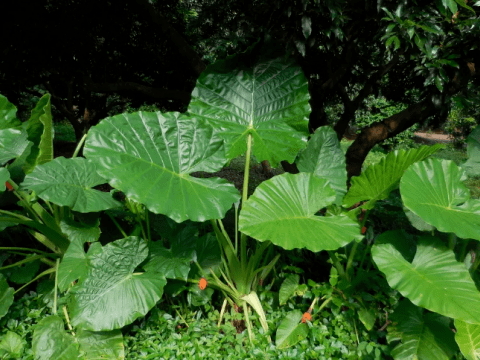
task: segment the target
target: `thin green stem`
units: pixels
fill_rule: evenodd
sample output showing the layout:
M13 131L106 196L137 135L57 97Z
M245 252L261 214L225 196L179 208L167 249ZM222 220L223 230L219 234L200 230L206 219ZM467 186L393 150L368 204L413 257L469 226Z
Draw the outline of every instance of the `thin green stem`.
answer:
M243 189L242 196L242 209L245 204L248 198L248 188L249 176L250 162L252 146L252 135L248 133L247 140L247 148L245 164L244 177ZM242 233L240 242L241 244L241 257L240 262L241 260L242 271L244 271L247 265L246 259L247 257L247 238L246 234Z
M45 257L45 255L35 255L17 262L13 264L7 265L3 267L0 267L0 270L6 270L6 269L15 267L20 266L27 263L37 260L39 260Z
M78 144L72 156L72 158L78 157L77 156L86 139L87 135L86 133L81 139Z
M148 241L148 237L147 236L144 228L142 219L141 219L140 215L137 214L137 221L140 226L143 237L146 240L144 241Z
M222 320L226 309L227 301L228 300L224 299L224 302L223 302L220 314L219 319L217 326L218 327L220 327L221 323Z
M40 253L48 256L52 254L39 250L30 248L16 247L0 247L0 250L9 251L25 251L31 253Z
M114 224L124 237L124 238L128 237L126 233L125 232L114 218L112 215L107 212L107 214L110 218Z
M0 209L0 214L3 214L11 216L19 219L23 221L32 221L32 219L22 215L15 213L9 211L3 210ZM40 222L41 224L41 221Z
M15 294L19 292L26 287L32 283L33 283L36 281L40 278L44 276L52 273L56 271L55 270L54 268L50 268L41 273L29 282L25 284L14 292L14 294Z
M32 216L35 219L39 222L42 223L42 221L38 214L35 212L27 200L16 190L13 191L14 194L20 201L23 205L23 206Z
M349 271L353 263L354 257L359 244L358 242L354 240L354 244L353 245L347 261L346 269L345 270L347 282L348 281L350 282L351 279L350 278Z
M146 223L147 231L148 241L151 242L151 233L150 222L150 218L148 209L145 208Z
M55 280L54 295L53 314L56 315L57 311L57 304L58 286L58 271L60 260L59 258L56 259L55 274Z
M238 202L234 204L235 210L235 253L239 254L238 253L238 207L239 203Z
M72 327L70 321L66 306L64 304L63 308L63 312L66 319L67 325L73 336L75 337L75 332L74 332Z
M333 297L331 296L322 303L319 308L318 311L321 311L327 304L328 306L328 303L332 301Z
M453 233L449 233L448 236L448 246L450 250L454 250L456 243L457 238L455 234Z
M247 328L251 345L253 346L253 337L250 320L249 319L248 310L248 306L246 301L243 301L243 307L246 321L247 325Z

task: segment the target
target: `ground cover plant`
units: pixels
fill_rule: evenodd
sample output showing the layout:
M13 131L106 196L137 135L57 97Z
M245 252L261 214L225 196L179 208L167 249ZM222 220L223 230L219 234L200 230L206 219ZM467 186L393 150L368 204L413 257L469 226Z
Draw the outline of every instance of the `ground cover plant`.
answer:
M49 95L43 96L25 123L17 120L15 107L4 97L0 97L0 180L3 204L0 213L1 234L11 245L3 246L0 282L0 315L7 331L2 331L0 356L45 359L102 358L119 359L130 353L139 358L206 356L203 346L210 341L228 358L235 354L266 357L341 358L450 359L454 357L478 358L480 322L480 294L478 288L480 206L463 183L467 174L478 176L479 128L468 139L468 160L459 166L452 161L431 158L443 145L395 150L365 169L347 188L345 154L332 127L320 127L308 138L309 93L307 79L294 61L267 44L261 44L212 65L199 77L186 113L135 112L105 118L82 138L71 158L53 157L53 133ZM276 166L282 161L295 162L299 174L284 173L261 183L249 197L248 193L251 156ZM243 153L246 157L242 192L225 179L203 176L218 171ZM406 229L377 229L375 210L382 205L404 213L410 224ZM27 313L13 305L15 294L44 277L49 278L30 299ZM27 341L22 340L17 318L31 312L38 321L33 329L25 330ZM158 336L149 347L144 335L162 329L177 334L174 348L170 340ZM304 275L309 256L323 279L316 281ZM202 335L202 320L219 328ZM230 228L222 221L229 210L234 214ZM106 182L114 189L109 192L95 189Z

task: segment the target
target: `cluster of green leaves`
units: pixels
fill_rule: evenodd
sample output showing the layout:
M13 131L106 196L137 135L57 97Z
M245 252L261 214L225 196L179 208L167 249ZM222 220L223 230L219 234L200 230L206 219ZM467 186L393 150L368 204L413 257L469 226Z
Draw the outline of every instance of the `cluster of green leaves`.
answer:
M174 295L204 277L212 288L220 291L226 297L219 315L222 322L227 306L242 307L250 342L255 342L250 320L259 321L268 343L274 327L276 350L298 345L305 350L310 342L320 339L314 350L358 356L380 358L382 347L359 339L357 323L369 331L386 317L378 310L393 304L384 295L395 289L406 299L396 310L395 336L391 338L394 357L411 356L447 359L460 351L470 357L480 345L474 335L480 326L480 294L476 287L480 262L478 247L468 251L480 238L479 204L462 184L465 168L477 171L479 153L478 131L470 137L469 160L461 169L454 162L428 158L443 146L439 145L392 152L351 180L348 190L345 156L333 128L321 126L306 143L307 118L310 111L308 84L300 68L276 49L261 45L210 66L198 79L187 113L139 112L108 117L88 132L83 158L45 158L52 143L49 103L41 103L25 126L15 119L15 108L2 97L5 128L0 130L0 146L6 149L0 175L21 201L14 211L1 210L3 226L27 225L30 235L51 250L52 254L15 247L3 249L32 260L40 259L50 267L36 277L55 273L52 314L38 322L31 344L36 357L94 358L101 354L113 359L122 358L123 344L121 329L147 314L161 298L168 281ZM312 301L304 315L297 308L287 312L282 320L273 324L267 318L258 289L281 256L266 257L272 244L287 250L304 249L314 252L327 251L330 258L330 286L311 284ZM407 217L419 233L409 234L393 230L376 236L374 230L362 231L371 210L398 188ZM296 163L300 174L281 174L260 184L248 198L249 161L252 155L275 166L284 160ZM100 211L125 207L138 224L128 233L112 218L122 236L106 244L100 244ZM217 172L229 161L246 152L242 208L238 211L239 191L224 179L194 177L195 172ZM324 344L328 341L323 312L329 303L333 314L338 316L348 308L355 333L334 332L342 344L356 342L359 349ZM290 298L309 291L296 275L286 277L279 288L279 303L286 305ZM18 186L11 175L17 160L23 157L28 147L34 155L23 168L27 174ZM235 203L235 227L232 240L220 220ZM8 306L13 302L13 289L2 279L0 295ZM196 301L192 289L189 304L208 303L209 293L196 288ZM122 193L122 203L111 194L93 188L106 182ZM160 232L155 230L155 219L162 214L171 219ZM41 136L29 139L28 130L37 123ZM212 228L202 232L193 223L211 221ZM189 354L202 344L195 341L184 350ZM373 263L386 278L388 287L378 272L369 272ZM455 337L447 326L453 318L457 333ZM422 322L421 332L409 324ZM403 311L403 304L410 304L412 311ZM63 317L57 314L57 304L62 307ZM6 268L25 264L21 260ZM382 296L371 295L380 288ZM248 236L255 240L249 248ZM371 276L378 280L368 285ZM430 336L437 330L442 336ZM447 241L439 234L448 233ZM336 327L345 326L342 319Z

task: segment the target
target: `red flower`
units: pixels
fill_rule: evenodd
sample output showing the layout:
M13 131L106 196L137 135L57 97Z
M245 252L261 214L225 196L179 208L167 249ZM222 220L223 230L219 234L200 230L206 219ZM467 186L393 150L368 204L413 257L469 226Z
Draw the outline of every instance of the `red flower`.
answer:
M9 191L13 191L14 189L11 184L7 181L5 184L5 185L8 190Z
M302 323L306 323L306 321L311 321L312 316L311 315L309 312L305 312L302 317Z
M367 229L364 225L361 231L362 234L365 234Z
M208 283L207 281L203 276L199 281L198 287L199 285L200 290L204 290L207 287Z

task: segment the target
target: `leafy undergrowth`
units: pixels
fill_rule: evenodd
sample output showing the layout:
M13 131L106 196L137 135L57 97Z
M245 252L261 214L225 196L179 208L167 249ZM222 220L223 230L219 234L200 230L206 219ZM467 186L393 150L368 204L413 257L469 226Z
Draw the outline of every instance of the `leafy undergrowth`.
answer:
M279 349L274 345L275 337L273 332L271 344L259 326L254 326L255 339L253 348L249 343L247 331L245 330L239 334L233 323L242 319L242 314L237 314L232 310L226 313L222 323L218 329L219 310L210 311L206 314L200 311L191 311L182 317L156 308L147 320L138 325L133 326L125 337L126 359L230 359L384 359L387 346L378 344L375 337L368 333L361 325L353 322L349 312L337 312L323 311L309 326L310 335L295 346L285 349ZM277 328L289 308L268 312L267 317L270 328Z

